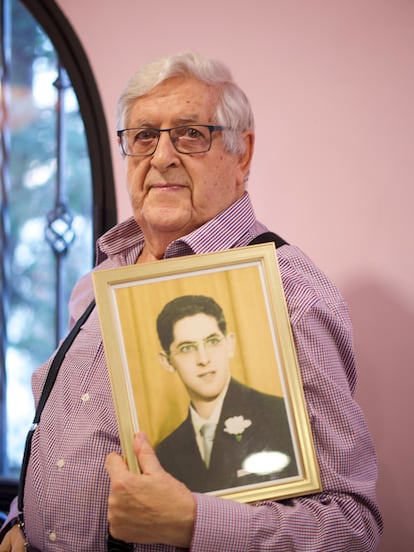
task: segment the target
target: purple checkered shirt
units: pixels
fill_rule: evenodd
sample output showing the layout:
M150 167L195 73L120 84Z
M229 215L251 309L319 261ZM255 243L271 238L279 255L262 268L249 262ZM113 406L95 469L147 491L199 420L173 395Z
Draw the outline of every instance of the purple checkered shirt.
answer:
M288 245L278 249L278 259L303 381L304 391L324 489L319 494L277 502L269 501L254 506L196 493L197 513L191 547L192 552L328 551L337 552L374 551L377 546L381 529L381 517L376 504L375 488L377 475L376 457L363 415L353 396L356 380L351 325L343 299L332 284L298 248ZM121 452L96 308L79 334L66 357L33 439L32 452L26 482L25 513L27 531L31 545L44 552L98 552L106 550L108 477L103 464L110 451ZM245 194L242 198L201 228L170 244L165 254L165 258L216 251L247 245L257 234L267 229L255 219L249 196ZM143 246L143 235L132 218L113 228L98 240L98 269L107 269L135 263ZM93 297L92 278L87 274L75 287L70 303L71 323L79 317ZM38 368L33 377L34 397L38 400L51 361ZM162 545L135 545L135 551L174 551L175 547Z

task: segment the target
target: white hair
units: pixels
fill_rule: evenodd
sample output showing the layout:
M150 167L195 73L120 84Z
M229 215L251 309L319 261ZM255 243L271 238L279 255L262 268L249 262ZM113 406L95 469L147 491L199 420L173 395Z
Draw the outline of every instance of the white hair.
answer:
M229 128L231 130L223 131L223 142L226 149L232 153L242 153L244 149L244 142L242 138L242 131L254 129L254 120L252 110L248 98L238 85L234 81L230 71L225 64L218 60L206 58L194 52L188 52L180 54L161 58L144 66L135 73L127 84L119 99L117 106L117 123L118 129L124 129L128 124L130 113L133 105L138 98L148 93L161 83L172 77L185 76L194 78L202 82L216 87L219 92L215 115L216 119L215 123Z

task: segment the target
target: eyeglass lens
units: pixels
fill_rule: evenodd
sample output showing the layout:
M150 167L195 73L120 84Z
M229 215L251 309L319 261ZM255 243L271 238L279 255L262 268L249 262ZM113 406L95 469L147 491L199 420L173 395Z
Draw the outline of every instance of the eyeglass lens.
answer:
M126 155L150 155L154 153L157 147L160 136L162 132L168 132L172 143L177 151L181 153L200 153L208 151L211 146L211 130L208 126L198 125L192 126L182 126L169 129L140 128L134 129L127 129L122 132L122 146Z

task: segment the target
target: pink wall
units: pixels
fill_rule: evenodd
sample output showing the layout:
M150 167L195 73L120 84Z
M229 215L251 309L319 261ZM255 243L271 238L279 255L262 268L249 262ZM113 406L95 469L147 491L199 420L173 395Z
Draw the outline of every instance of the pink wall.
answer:
M412 551L413 525L408 493L414 491L413 471L412 404L414 357L409 332L414 326L414 261L413 250L414 156L414 2L410 0L224 0L211 0L202 4L189 0L146 2L135 0L57 0L78 34L91 62L104 103L109 128L114 129L115 102L129 75L143 63L161 55L191 49L226 60L250 97L256 114L257 148L249 186L259 217L276 231L302 247L338 284L349 303L355 326L355 339L359 362L359 400L363 407L376 443L380 465L379 495L386 523L381 552ZM116 174L120 219L130 214L124 183L123 168L113 135L113 155Z

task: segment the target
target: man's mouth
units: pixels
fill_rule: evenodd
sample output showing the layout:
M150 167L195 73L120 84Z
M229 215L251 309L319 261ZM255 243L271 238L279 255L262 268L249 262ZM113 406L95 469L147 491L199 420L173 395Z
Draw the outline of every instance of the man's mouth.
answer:
M186 188L184 185L176 183L157 183L149 186L148 191L154 190L169 191L174 191Z
M196 376L204 380L210 380L214 378L216 373L215 371L210 370L201 373Z

